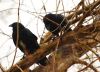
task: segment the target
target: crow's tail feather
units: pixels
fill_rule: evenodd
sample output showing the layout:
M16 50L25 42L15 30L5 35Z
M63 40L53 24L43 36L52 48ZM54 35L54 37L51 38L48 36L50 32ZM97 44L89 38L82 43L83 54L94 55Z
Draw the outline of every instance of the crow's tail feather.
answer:
M43 58L37 62L39 64L45 66L49 63L48 59L45 57Z

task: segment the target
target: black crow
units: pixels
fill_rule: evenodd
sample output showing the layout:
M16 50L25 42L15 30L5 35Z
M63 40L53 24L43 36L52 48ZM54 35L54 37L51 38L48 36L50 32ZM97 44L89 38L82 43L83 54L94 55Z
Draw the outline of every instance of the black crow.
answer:
M65 26L66 26L66 30L70 31L71 29L69 27L68 22L63 15L59 14L55 14L49 13L50 14L46 14L43 18L43 21L47 30L51 32L52 32L53 35L57 35L58 36L61 29Z
M24 27L21 23L17 22L12 23L14 24L8 25L13 28L13 31L12 36L14 44L16 45L17 40L18 40L18 48L23 52L25 57L30 54L33 54L39 47L39 45L37 41L37 37L28 29ZM47 58L45 57L43 58L37 62L37 63L45 66L46 64L46 62ZM18 31L17 32L17 30L18 30ZM18 39L17 39L17 38L18 38Z

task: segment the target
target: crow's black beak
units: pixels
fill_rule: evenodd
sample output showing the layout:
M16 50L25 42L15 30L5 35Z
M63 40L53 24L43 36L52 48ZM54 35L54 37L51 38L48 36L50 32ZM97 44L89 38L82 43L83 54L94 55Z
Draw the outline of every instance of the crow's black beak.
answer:
M9 27L12 27L12 24L10 24Z

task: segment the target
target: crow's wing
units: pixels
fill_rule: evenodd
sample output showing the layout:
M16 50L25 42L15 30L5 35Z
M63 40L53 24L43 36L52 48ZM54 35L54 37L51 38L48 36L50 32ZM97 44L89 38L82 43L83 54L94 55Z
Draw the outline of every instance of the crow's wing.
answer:
M28 37L33 39L34 37L34 40L37 40L37 38L29 29L25 28L26 31L25 31Z

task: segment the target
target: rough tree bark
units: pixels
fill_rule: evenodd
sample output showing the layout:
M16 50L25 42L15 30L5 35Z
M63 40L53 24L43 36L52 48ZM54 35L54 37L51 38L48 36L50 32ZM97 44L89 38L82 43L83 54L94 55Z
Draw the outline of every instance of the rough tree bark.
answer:
M26 58L20 61L8 70L5 72L20 72L24 71L28 72L28 68L38 60L47 55L51 53L50 57L49 58L50 63L46 66L39 66L32 70L32 72L66 72L69 68L71 66L78 63L86 65L86 66L92 68L94 72L98 72L97 69L90 64L86 63L86 62L79 59L79 58L85 54L89 51L93 52L97 57L97 61L98 60L100 59L98 55L99 54L97 54L91 49L94 48L95 48L100 41L100 21L96 21L88 25L79 27L77 25L76 27L73 31L69 32L65 32L61 37L57 37L54 41L47 39L43 39L47 41L42 41L46 43L42 43L40 47L34 54L30 55ZM89 16L93 15L100 14L100 9L96 9L100 4L100 0L98 0L96 1L90 5L85 7L84 8L84 12L81 8L79 11L79 9L75 12L71 13L70 15L66 17L68 20L72 20L69 22L72 24L78 22L78 25L82 25L84 20ZM82 6L82 2L81 3L80 1L79 6ZM46 38L48 38L47 36Z

